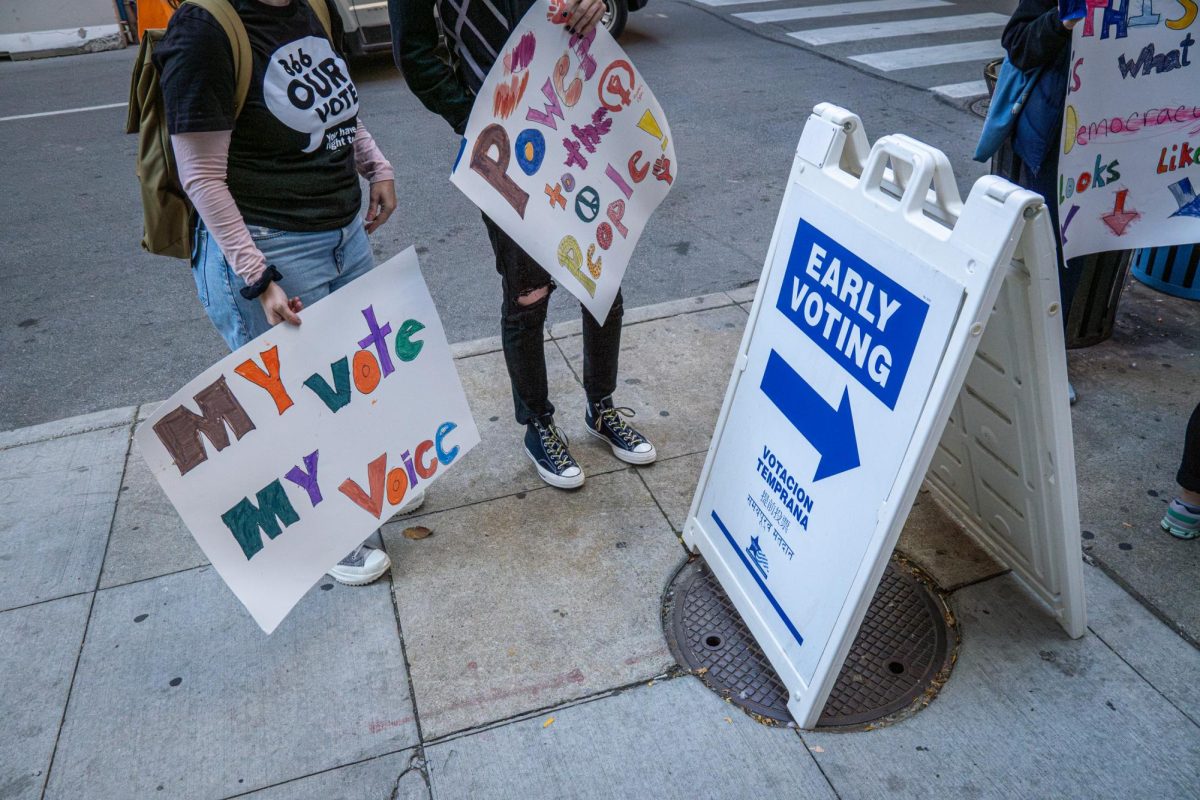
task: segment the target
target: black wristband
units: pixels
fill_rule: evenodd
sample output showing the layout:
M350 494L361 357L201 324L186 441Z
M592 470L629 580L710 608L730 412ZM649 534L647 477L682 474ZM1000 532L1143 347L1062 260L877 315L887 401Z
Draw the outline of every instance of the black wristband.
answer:
M278 281L282 279L282 275L274 266L268 265L265 270L257 281L244 287L239 290L241 295L248 300L256 299L265 292L270 284L274 281Z

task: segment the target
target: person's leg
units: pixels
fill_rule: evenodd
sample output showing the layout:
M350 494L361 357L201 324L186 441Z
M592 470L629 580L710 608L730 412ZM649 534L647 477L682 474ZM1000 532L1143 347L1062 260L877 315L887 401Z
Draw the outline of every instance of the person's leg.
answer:
M632 409L614 406L612 396L616 388L623 317L623 296L619 290L608 315L602 325L581 305L583 324L583 380L587 402L585 421L589 433L607 443L615 456L628 463L647 464L656 460L656 450L647 438L626 422L624 418L633 416Z
M503 349L512 387L515 417L518 423L526 425L536 418L552 416L555 410L549 399L544 346L544 328L550 295L556 287L550 276L501 229L484 215L484 220L496 259L496 267L502 282L501 328Z
M501 313L502 344L512 389L516 422L526 426L524 442L526 452L544 481L558 488L577 488L583 484L585 475L568 450L568 441L553 422L554 407L549 399L544 344L544 329L549 299L556 286L547 272L484 214L484 220L496 258L496 267L501 277L503 295Z
M1200 404L1198 404L1192 414L1186 427L1183 457L1176 478L1181 490L1180 495L1172 500L1161 523L1161 528L1179 538L1190 539L1200 538Z
M232 284L229 277L231 272L222 252L204 225L200 224L196 227L192 257L192 270L200 302L213 325L231 351L238 349L253 338L245 321L236 306L234 295L240 286Z
M581 303L583 358L583 382L588 404L595 404L612 396L616 387L619 363L619 354L623 320L623 296L619 289L605 321L601 325Z
M1192 414L1186 427L1184 453L1177 476L1177 481L1183 490L1184 497L1190 503L1200 505L1200 404L1198 404Z

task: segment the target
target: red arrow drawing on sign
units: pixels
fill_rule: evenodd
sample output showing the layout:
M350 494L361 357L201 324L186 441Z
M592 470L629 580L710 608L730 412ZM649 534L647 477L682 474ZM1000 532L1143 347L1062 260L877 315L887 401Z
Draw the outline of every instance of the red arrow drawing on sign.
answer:
M1117 193L1113 211L1102 216L1102 220L1116 236L1123 236L1130 224L1141 217L1141 213L1136 211L1125 211L1125 205L1128 189L1121 189Z

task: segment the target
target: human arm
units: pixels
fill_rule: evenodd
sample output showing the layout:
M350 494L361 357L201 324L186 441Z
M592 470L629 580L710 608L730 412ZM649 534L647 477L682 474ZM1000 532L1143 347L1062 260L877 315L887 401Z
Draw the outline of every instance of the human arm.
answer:
M384 156L360 118L358 124L354 146L355 165L358 173L370 184L369 197L365 220L366 233L370 234L387 221L397 205L394 183L394 171L392 166Z
M1057 0L1021 0L1006 26L1002 36L1002 43L1012 64L1022 71L1054 65L1060 56L1063 48L1069 46L1071 31L1077 21L1073 20L1067 26L1060 20Z
M437 54L438 32L434 14L434 0L388 0L395 63L402 73L410 89L428 109L443 116L457 133L463 134L473 104L473 98L459 80L450 66Z
M273 325L284 320L297 325L301 323L296 313L303 307L299 298L289 298L276 282L270 281L263 287L262 282L268 266L265 258L254 242L227 184L227 165L231 130L173 134L171 139L182 188L233 270L249 286L263 289L257 296L263 306L268 322Z

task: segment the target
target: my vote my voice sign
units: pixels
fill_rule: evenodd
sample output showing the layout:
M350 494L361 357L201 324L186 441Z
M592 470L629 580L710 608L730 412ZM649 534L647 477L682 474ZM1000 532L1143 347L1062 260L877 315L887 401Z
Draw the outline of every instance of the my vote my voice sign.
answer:
M263 630L270 633L323 574L390 518L412 492L439 478L480 441L438 316L411 248L301 312L302 326L280 324L220 361L163 403L138 431L134 439L151 470L211 563Z
M572 292L598 321L606 320L634 248L650 216L667 194L677 175L674 146L665 115L640 73L607 31L599 27L582 37L567 32L565 1L535 2L512 34L477 94L451 181L559 283Z
M736 389L698 508L697 521L709 531L718 555L761 612L770 632L806 682L810 682L858 570L870 567L863 560L922 411L958 311L963 288L938 271L829 208L804 203L804 194L795 192L781 213L779 240L750 339L746 366Z

